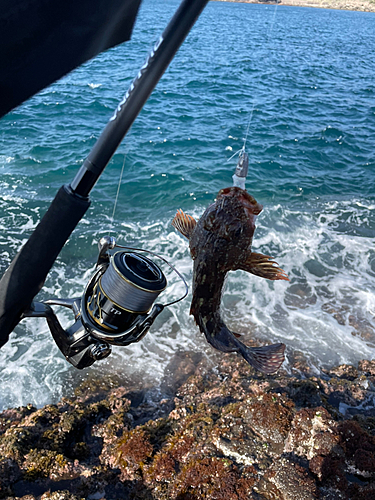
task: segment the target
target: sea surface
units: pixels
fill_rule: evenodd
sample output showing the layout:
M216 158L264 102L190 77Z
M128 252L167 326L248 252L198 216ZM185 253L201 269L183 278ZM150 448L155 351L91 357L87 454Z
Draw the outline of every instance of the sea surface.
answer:
M108 233L121 243L152 250L172 262L191 284L192 266L187 241L170 226L177 208L198 218L220 189L231 185L239 151L245 144L250 160L247 189L265 208L258 217L253 250L273 256L290 277L290 282L271 282L239 271L229 274L222 302L222 313L230 329L244 334L244 341L254 338L263 343L285 341L287 348L286 370L295 351L302 353L314 371L375 356L375 15L371 13L218 2L209 3L93 190L91 206L59 256L38 299L80 296L95 267L98 240ZM71 181L177 7L177 0L144 0L130 41L98 56L0 119L0 268L1 274L28 238L61 185ZM212 352L189 315L191 291L186 299L164 310L142 342L125 347L114 347L112 356L81 372L67 363L56 346L43 319L21 321L0 353L0 409L30 403L39 406L73 394L76 385L93 377L118 377L130 383L157 387L173 354L185 350L200 351L209 357ZM165 269L170 284L159 300L164 303L179 297L185 291L182 283ZM74 321L69 309L55 308L64 328Z

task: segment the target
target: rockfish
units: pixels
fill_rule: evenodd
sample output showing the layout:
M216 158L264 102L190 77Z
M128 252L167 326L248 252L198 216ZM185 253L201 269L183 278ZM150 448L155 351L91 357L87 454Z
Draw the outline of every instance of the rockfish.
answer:
M193 280L193 296L190 311L201 331L212 346L224 352L236 352L242 355L249 364L262 372L269 374L276 372L284 361L285 344L281 343L255 348L248 347L239 340L240 335L230 331L224 323L220 315L220 306L222 291L227 273L232 270L242 270L270 280L288 280L287 274L268 256L252 252L251 247L255 226L255 218L264 208L245 190L238 187L229 187L219 191L216 201L208 207L198 222L192 217L179 210L171 223L181 234L188 238L191 256L194 261Z

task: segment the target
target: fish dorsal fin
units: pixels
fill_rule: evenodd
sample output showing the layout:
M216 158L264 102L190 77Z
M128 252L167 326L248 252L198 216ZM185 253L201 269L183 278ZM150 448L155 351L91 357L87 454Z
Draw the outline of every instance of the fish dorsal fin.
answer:
M191 216L184 213L180 208L172 221L172 225L184 236L189 239L193 232L197 223L195 219Z

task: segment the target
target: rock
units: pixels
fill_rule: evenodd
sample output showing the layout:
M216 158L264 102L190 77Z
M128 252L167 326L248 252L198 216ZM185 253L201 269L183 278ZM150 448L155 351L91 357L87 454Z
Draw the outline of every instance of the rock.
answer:
M40 497L40 500L82 500L81 498L74 495L69 492L70 491L64 490L66 491L61 491L50 493L52 492L48 492L44 494Z
M94 380L77 390L75 397L38 409L29 407L7 410L0 415L0 498L29 500L128 499L147 500L246 500L314 500L369 500L375 498L375 416L374 401L375 361L362 360L357 367L346 365L331 368L319 377L310 373L302 356L297 353L290 355L292 376L281 370L276 376L265 376L255 371L241 359L230 355L214 354L210 359L191 353L178 353L169 366L160 389L146 388L142 391Z
M334 367L329 370L325 371L329 376L334 377L350 380L355 380L358 376L358 370L353 366L344 364L336 367Z
M350 325L353 329L351 333L354 336L358 336L365 341L372 347L375 345L375 329L374 318L370 321L361 314L361 312L356 310L354 305L349 305L345 303L338 304L335 302L328 302L322 305L322 310L332 315L340 325Z
M300 283L294 283L289 286L285 293L284 301L287 306L292 309L301 308L299 309L304 309L311 305L314 305L317 301L317 296L313 292L311 287L305 281Z
M282 458L273 464L256 487L256 491L260 493L268 500L278 499L281 500L316 500L318 498L318 489L314 478L302 467L288 459Z
M361 337L366 342L373 347L375 344L375 328L370 321L363 317L359 314L351 314L349 317L349 325L353 327L352 335Z
M186 381L188 377L194 374L196 366L203 356L199 353L187 352L176 352L166 367L164 376L161 383L161 388L164 393L170 393L174 396L177 389Z
M288 359L291 370L294 375L301 376L299 375L311 376L313 375L313 371L304 353L300 351L296 350L288 353Z
M337 428L337 423L332 419L330 414L322 407L313 409L302 409L295 415L290 433L285 441L285 446L284 451L298 457L307 459L310 471L320 480L322 480L327 457L344 457L344 452L340 446L340 437Z
M363 372L364 372L365 375L370 375L375 376L375 360L370 360L372 361L367 360L363 360L359 362L358 369Z
M342 304L338 305L334 302L328 302L322 305L322 310L332 315L340 325L345 325L347 320L348 310L349 312L350 308L347 304Z

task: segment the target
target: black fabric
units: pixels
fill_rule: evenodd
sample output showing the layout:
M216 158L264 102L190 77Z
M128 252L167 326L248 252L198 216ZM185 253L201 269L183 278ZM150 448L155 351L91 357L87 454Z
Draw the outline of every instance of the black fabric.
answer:
M39 91L100 52L130 39L132 30L141 0L0 0L0 117Z
M61 187L51 205L27 242L14 259L0 281L0 347L6 343L10 333L19 321L22 313L29 308L34 297L42 287L47 275L59 253L72 232L90 205L90 201L80 198L66 187Z

